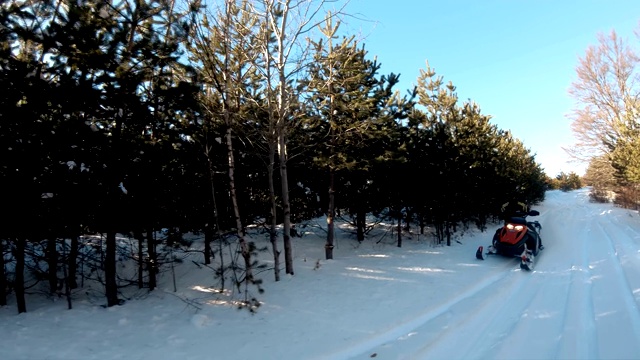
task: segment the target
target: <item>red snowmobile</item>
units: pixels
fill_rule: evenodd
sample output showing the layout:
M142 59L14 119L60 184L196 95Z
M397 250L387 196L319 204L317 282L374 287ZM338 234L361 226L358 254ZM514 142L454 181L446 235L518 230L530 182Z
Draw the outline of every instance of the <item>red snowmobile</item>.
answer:
M531 222L526 220L526 216L536 216L540 213L534 209L527 212L517 212L513 216L506 220L504 225L496 231L493 238L492 245L487 248L485 254L483 246L479 247L476 253L476 258L481 260L485 259L487 255L500 255L508 257L519 257L521 260L520 268L524 270L533 270L535 257L542 248L540 235L541 227L540 223L536 221Z

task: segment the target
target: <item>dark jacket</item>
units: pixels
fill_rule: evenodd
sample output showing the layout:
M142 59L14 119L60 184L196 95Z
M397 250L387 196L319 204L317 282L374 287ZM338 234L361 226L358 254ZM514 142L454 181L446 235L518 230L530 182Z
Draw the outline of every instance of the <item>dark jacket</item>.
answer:
M528 213L530 208L526 203L518 201L512 201L506 203L502 205L501 209L502 215L503 220L508 221L512 217L520 217L524 214Z

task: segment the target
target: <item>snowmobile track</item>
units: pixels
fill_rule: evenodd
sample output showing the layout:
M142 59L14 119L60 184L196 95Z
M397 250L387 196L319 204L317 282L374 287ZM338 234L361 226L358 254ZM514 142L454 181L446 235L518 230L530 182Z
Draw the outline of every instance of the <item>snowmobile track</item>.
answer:
M632 287L630 285L629 279L622 265L612 236L609 230L600 223L597 224L605 236L606 240L607 249L606 253L609 255L609 259L612 266L613 270L617 276L612 279L617 282L620 289L619 293L623 295L623 301L635 334L635 339L640 339L640 310L636 302Z
M447 349L440 349L438 345L442 339L449 337L460 337L462 332L468 341L463 345L468 358L477 356L477 346L487 341L484 335L473 331L479 327L487 329L499 329L490 333L493 341L501 342L517 325L521 313L529 304L525 302L509 309L509 313L497 319L504 310L500 304L520 297L524 290L529 292L532 299L536 289L526 285L531 281L531 273L523 277L525 271L519 269L519 261L513 262L504 257L505 265L496 269L496 273L482 280L469 289L432 310L421 315L414 320L392 328L375 338L352 349L352 356L348 359L366 359L374 352L384 355L384 349L396 346L413 349L407 358L446 358ZM437 328L443 320L445 324L438 333L429 332L429 329ZM467 311L470 306L475 306L474 312ZM455 352L460 352L459 345Z
M561 336L568 340L559 343L555 350L554 358L568 358L573 357L579 359L585 359L596 358L598 353L598 348L595 318L595 311L593 301L593 287L590 280L592 276L589 264L589 251L590 247L587 241L579 253L579 267L570 269L569 281L570 287L568 291L564 306L564 312L563 329L561 329ZM577 335L576 329L582 329L583 338ZM582 233L586 232L583 228Z

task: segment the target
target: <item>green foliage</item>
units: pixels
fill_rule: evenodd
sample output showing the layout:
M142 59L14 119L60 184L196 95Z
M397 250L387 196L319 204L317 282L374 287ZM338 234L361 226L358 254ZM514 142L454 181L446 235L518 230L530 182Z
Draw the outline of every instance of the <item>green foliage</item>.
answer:
M269 216L271 204L267 167L274 128L266 74L260 73L259 42L264 33L250 13L250 1L235 2L229 20L218 14L197 13L197 3L182 12L173 11L168 2L154 0L109 2L95 0L79 2L16 2L0 8L0 167L0 183L8 191L4 204L12 209L0 231L0 239L21 238L36 242L51 235L63 238L86 232L140 232L162 228L199 232L214 225L221 234L237 230L229 194L229 155L225 135L232 134L235 179L243 225L263 224ZM437 228L440 234L449 234L460 224L474 223L483 230L504 202L516 199L533 204L543 200L547 184L535 156L507 131L499 130L472 100L460 104L453 83L447 83L429 66L421 72L416 89L403 98L394 90L399 74L379 75L380 65L354 37L335 38L330 24L326 25L327 41L311 41L313 61L298 66L308 73L285 79L287 93L302 96L287 99L283 126L291 156L288 162L292 220L299 221L318 216L326 210L330 176L334 175L337 212L357 218L358 240L363 241L366 214L386 214L396 220ZM620 143L612 162L628 182L638 181L636 142ZM557 187L579 188L580 178L570 173ZM199 19L199 27L189 26L192 19ZM283 196L280 186L272 193ZM250 243L250 253L258 250Z
M174 22L152 20L163 10L161 2L143 2L138 9L123 1L120 9L108 8L101 2L69 3L64 12L43 4L23 13L3 7L3 20L20 25L20 16L45 16L42 28L14 28L2 35L20 45L17 57L3 47L3 118L24 120L2 122L3 150L3 181L9 185L21 184L26 193L16 193L15 203L30 204L24 211L39 211L40 193L56 193L49 204L74 214L73 222L96 229L103 228L108 195L124 208L117 220L123 229L163 226L199 230L207 220L202 210L210 207L207 155L212 162L214 175L226 167L225 146L214 139L223 137L225 129L221 108L233 104L238 137L236 152L239 187L249 190L240 194L247 221L262 216L268 209L266 182L261 166L266 145L256 129L265 125L265 116L256 105L263 101L257 74L248 65L257 58L250 45L258 31L248 26L231 28L231 34L237 41L229 59L223 56L223 33L211 21L216 15L208 15L208 42L185 41L183 23L187 14L174 14ZM296 219L315 216L325 194L319 175L328 167L338 174L340 207L350 213L380 211L388 206L422 209L413 213L425 221L433 221L446 213L447 222L486 218L505 198L525 195L532 201L540 198L537 166L528 151L508 134L498 130L473 102L459 105L455 89L427 66L418 82L416 104L392 91L398 75L378 76L379 62L368 59L366 50L350 37L336 44L314 43L317 58L310 64L308 81L301 83L309 97L300 100L300 107L306 109L306 119L290 131L290 143L300 148L313 144L314 148L292 161L291 170L300 185L293 188ZM233 100L225 105L221 96L206 90L228 83L221 77L223 66L232 70ZM184 44L198 70L198 83L188 77L193 71L180 62L180 44ZM229 205L220 195L222 226L231 228ZM83 200L93 202L95 212L73 212ZM222 175L213 179L223 194L226 181ZM239 6L234 9L236 18L243 19L247 10ZM37 62L43 54L52 54L50 63ZM421 180L427 178L433 186L427 188ZM207 111L204 117L200 105Z
M579 189L583 187L583 181L580 176L574 172L566 173L562 172L552 179L547 179L547 183L550 189L560 190L565 191L569 191Z
M612 165L616 169L616 173L618 178L622 184L640 184L640 135L636 135L634 136L629 136L618 141L610 156Z

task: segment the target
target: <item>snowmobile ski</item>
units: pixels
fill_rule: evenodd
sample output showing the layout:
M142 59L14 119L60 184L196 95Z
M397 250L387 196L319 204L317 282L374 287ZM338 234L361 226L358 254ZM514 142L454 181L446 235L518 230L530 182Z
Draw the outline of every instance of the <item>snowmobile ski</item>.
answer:
M534 266L534 256L532 251L530 250L526 250L525 248L525 250L521 256L521 260L520 269L528 271L532 271Z

